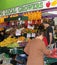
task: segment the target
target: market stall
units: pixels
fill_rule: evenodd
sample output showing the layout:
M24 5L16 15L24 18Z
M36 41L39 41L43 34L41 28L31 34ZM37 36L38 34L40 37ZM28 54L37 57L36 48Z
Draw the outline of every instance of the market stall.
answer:
M13 54L14 55L21 54L19 55L23 54L25 54L24 57L27 58L27 55L23 52L25 51L23 51L25 46L27 46L25 45L29 43L27 42L36 37L37 30L40 25L42 21L41 19L43 18L47 18L52 19L53 17L57 17L55 16L57 15L47 14L48 11L53 10L57 10L55 6L55 8L51 8L50 7L50 3L51 3L51 7L53 6L54 7L53 0L52 2L48 2L47 1L43 3L47 6L42 8L47 8L45 9L37 10L37 7L40 8L42 7L42 5L40 6L36 5L43 2L40 2L32 5L34 6L31 8L35 8L34 5L36 6L36 10L34 9L33 10L35 11L31 11L23 12L21 10L21 13L14 14L10 14L10 16L7 16L7 14L4 18L3 16L0 20L1 20L0 24L1 23L0 25L3 27L1 29L0 27L1 30L0 31L4 30L5 27L6 31L5 29L6 35L4 40L0 42L0 53L1 57L0 60L2 60L2 58L4 62L6 65L6 62L10 63L8 62L10 61L6 61L8 60L11 60ZM52 63L57 62L57 58L45 57L44 60L47 65ZM16 36L15 34L15 32L17 28L17 26L19 30L16 32L17 34L18 35L20 36ZM54 33L54 37L57 44L57 37ZM57 34L57 29L56 27L55 33ZM23 55L22 55L22 59L23 59ZM6 59L7 60L5 61L4 59ZM1 24L3 23L4 23L6 24ZM4 56L4 58L2 57ZM25 60L21 60L23 61Z

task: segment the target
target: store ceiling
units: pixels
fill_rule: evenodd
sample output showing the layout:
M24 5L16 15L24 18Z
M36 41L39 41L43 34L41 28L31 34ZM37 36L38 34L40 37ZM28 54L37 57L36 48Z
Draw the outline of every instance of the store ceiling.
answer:
M45 17L57 17L57 6L56 8L46 9L42 10L42 16Z

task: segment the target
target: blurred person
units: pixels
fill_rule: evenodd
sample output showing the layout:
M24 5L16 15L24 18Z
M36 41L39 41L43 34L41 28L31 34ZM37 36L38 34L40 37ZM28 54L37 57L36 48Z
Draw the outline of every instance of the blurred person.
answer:
M46 46L48 46L48 42L46 37L45 34L44 25L42 23L38 28L38 30L44 30L44 34L43 41L44 42Z
M44 41L46 48L48 46L48 42L46 37L44 35L43 39L43 43Z
M55 33L54 29L55 23L54 18L53 17L51 20L50 18L50 24L53 30L53 37Z
M44 34L43 36L44 32L43 30L39 30L37 34L37 37L34 39L33 39L30 41L29 42L25 48L24 51L28 56L27 63L27 65L44 65L44 53L46 55L50 55L51 53L51 51L47 49L43 41L42 42L43 38Z
M50 22L44 21L43 20L43 24L44 26L46 31L45 35L47 39L48 43L49 46L50 44L50 47L53 42L54 44L53 32L53 30L49 23Z

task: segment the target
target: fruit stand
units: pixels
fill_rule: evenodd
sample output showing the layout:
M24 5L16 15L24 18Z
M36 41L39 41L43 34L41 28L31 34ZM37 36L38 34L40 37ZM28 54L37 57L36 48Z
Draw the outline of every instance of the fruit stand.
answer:
M9 59L10 61L13 55L17 55L18 53L18 55L25 54L23 50L26 44L27 44L27 40L26 42L24 42L25 38L23 37L16 38L11 36L8 37L1 42L0 43L0 57L1 55L0 59L0 63L3 59L3 65L5 63L9 63ZM23 59L23 58L22 57L22 59ZM5 60L4 61L4 59L5 59ZM7 62L7 60L8 60L8 61Z
M24 24L24 28L21 32L21 36L17 38L13 36L13 38L11 35L7 37L7 38L0 42L0 54L3 54L4 53L6 58L11 58L11 55L15 55L19 54L22 55L20 54L25 54L23 50L24 50L24 48L28 42L29 40L30 42L30 39L34 38L36 35L38 28L38 27L41 23L41 19L42 15L41 11L37 11L35 12L31 12L23 13L22 16L19 16L10 18L6 18L5 21L6 22L8 22L8 26L9 28L13 27L13 30L15 26L19 27L20 30L21 25ZM57 62L57 59L55 58L49 58L45 57L44 60L47 64ZM37 27L32 29L33 25L35 27ZM11 30L8 32L12 33L15 31L11 32ZM24 17L25 17L25 18L24 19ZM19 21L19 19L20 19L20 20Z

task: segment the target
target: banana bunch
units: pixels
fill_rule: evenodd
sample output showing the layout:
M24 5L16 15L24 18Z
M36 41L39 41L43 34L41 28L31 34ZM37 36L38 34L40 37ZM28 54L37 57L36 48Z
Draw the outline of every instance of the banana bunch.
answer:
M11 38L11 36L7 37L9 38L4 39L4 41L0 42L0 47L6 47L11 44L13 44L18 41L17 40L16 38Z

